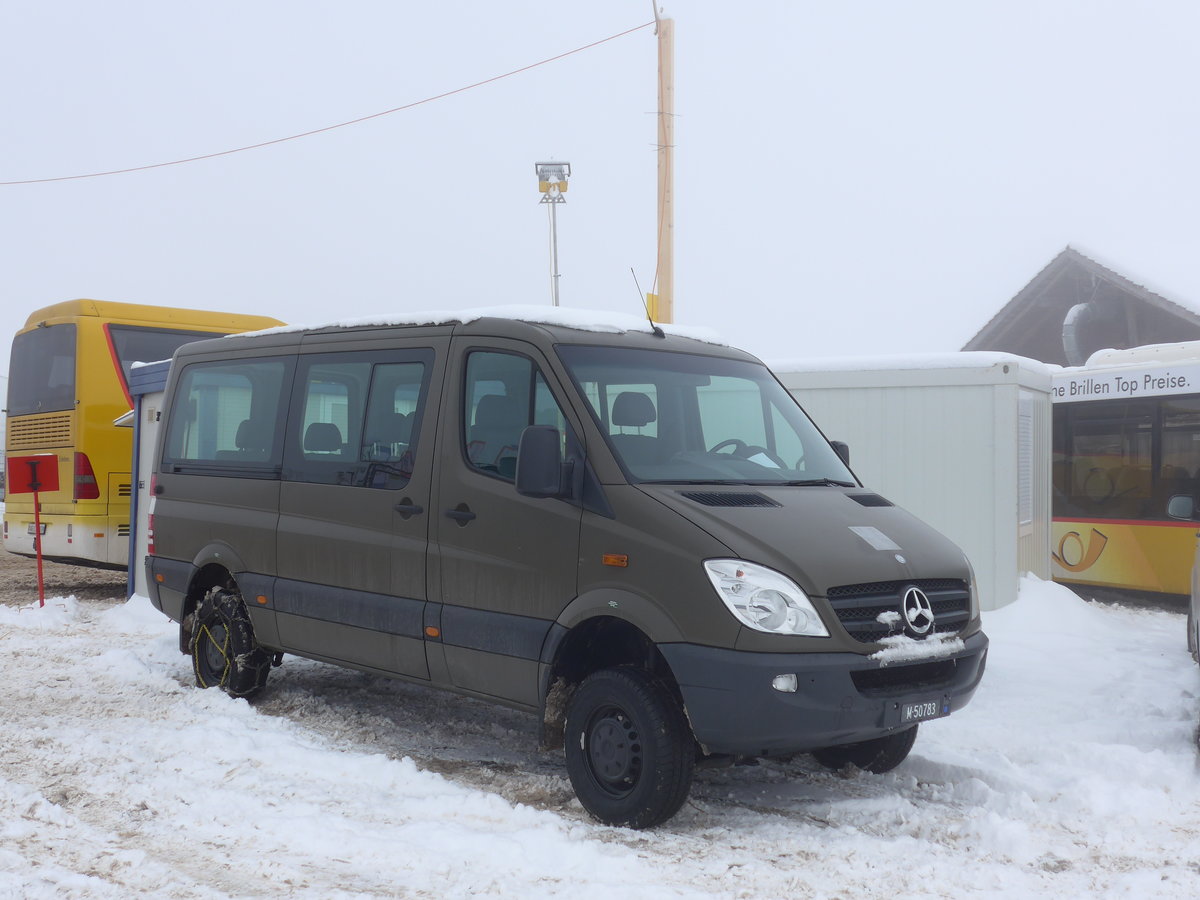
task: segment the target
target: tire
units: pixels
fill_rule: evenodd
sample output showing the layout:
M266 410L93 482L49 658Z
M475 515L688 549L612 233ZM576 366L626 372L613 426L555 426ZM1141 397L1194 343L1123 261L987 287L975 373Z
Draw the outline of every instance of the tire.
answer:
M860 769L877 774L883 774L896 768L907 758L917 736L919 726L915 725L908 729L878 738L856 743L814 750L812 754L822 766L837 771L850 764Z
M682 805L690 789L695 759L694 740L679 702L663 684L641 669L625 667L598 671L587 677L567 702L565 752L568 773L574 789L584 808L601 823L641 829L655 826L672 817Z
M234 589L214 588L207 593L196 610L189 646L197 685L202 688L218 687L233 697L250 697L259 692L265 684L271 667L272 655L255 641L252 626L240 595Z

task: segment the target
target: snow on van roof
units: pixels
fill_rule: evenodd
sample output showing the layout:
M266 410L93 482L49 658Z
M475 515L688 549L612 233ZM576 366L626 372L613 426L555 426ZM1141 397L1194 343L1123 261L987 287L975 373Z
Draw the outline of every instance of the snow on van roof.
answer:
M380 314L319 324L294 324L242 333L238 337L284 333L334 327L338 328L465 324L484 318L501 318L542 325L557 326L601 333L653 332L648 318L609 311L530 305L505 305L503 306L467 308L458 310L434 310ZM660 326L665 333L715 344L726 345L713 328L666 324Z

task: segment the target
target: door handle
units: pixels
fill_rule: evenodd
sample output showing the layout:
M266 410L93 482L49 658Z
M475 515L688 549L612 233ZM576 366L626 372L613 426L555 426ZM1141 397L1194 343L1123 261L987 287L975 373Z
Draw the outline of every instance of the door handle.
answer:
M445 515L455 520L460 527L464 526L472 520L476 518L476 514L470 510L466 503L460 503L458 506L452 509L445 510Z
M412 503L411 498L405 497L398 503L393 506L394 510L399 513L402 519L406 520L415 515L423 514L423 506Z

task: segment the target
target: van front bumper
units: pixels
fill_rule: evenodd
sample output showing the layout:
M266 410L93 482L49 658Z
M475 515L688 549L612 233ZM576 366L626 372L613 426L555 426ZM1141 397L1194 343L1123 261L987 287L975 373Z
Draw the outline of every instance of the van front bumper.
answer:
M775 654L732 650L677 643L658 645L677 679L694 735L707 753L754 756L781 755L877 738L909 726L902 718L906 704L932 702L950 713L966 705L975 693L985 667L989 639L981 631L965 639L962 651L942 657L884 666L866 656L851 653ZM781 691L771 685L779 675L795 675L796 691Z

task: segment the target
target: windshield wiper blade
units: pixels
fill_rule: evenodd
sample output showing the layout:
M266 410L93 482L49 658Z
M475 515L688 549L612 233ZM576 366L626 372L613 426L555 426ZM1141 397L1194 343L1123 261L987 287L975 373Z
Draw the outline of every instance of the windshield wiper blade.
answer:
M856 487L857 485L853 483L826 478L818 478L820 479L797 480L782 482L789 486L828 486L851 487Z

